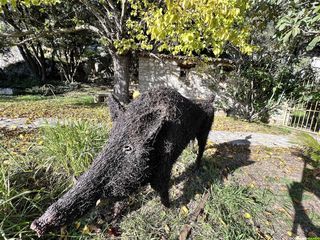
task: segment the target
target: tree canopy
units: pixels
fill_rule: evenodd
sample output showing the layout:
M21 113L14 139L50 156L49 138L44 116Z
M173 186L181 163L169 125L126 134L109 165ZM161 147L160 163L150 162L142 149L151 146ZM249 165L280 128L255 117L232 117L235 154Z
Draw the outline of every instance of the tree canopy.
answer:
M167 0L161 1L161 3L152 1L139 1L131 0L131 14L127 22L130 38L122 40L117 46L121 49L136 48L147 50L151 50L168 52L175 55L179 54L190 55L199 54L205 50L209 54L219 56L223 51L226 43L230 43L245 53L251 53L254 48L247 42L250 35L250 28L246 21L246 13L250 5L247 0L233 0L229 1L213 0L202 0L198 1L190 0L181 0L177 1Z

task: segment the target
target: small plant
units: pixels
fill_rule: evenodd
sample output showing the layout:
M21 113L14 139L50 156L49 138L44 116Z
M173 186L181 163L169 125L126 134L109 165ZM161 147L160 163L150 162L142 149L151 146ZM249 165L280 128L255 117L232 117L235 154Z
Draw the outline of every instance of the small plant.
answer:
M51 157L49 160L49 164L53 166L54 169L64 172L69 176L78 176L88 168L94 157L99 151L107 140L108 138L108 128L100 125L95 125L91 122L82 120L68 123L64 125L59 123L56 127L47 126L42 129L43 137L43 148L46 155Z
M320 168L320 143L313 137L309 134L305 133L301 133L298 137L298 139L306 149L306 152L310 158L311 162L309 163L315 168Z

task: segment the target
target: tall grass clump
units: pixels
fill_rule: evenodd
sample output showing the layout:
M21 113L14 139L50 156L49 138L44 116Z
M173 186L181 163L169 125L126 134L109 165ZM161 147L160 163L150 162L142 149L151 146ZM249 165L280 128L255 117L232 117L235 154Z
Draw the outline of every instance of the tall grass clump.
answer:
M247 187L234 185L213 184L210 189L210 196L204 210L204 218L199 221L194 234L194 239L213 239L236 240L260 239L262 238L255 226L255 222L261 218L270 198L267 192L262 190L253 190Z
M101 149L104 144L107 140L109 131L108 127L92 123L92 122L81 120L80 121L70 122L66 124L59 124L55 127L47 126L42 129L43 140L43 148L45 155L50 156L48 160L47 164L53 167L54 169L65 173L69 176L78 176L86 170L91 163L94 157Z
M36 237L34 232L30 230L30 223L37 217L42 214L45 209L71 186L72 182L70 177L79 175L86 169L107 139L108 135L108 128L85 121L69 122L68 125L49 126L45 127L38 133L30 139L37 139L36 141L26 143L26 151L21 151L21 148L16 149L12 149L1 144L6 142L0 138L0 239L35 239ZM58 236L52 236L45 239L57 239ZM15 142L22 141L17 135Z
M57 175L53 173L52 169L42 166L32 153L24 156L20 155L11 155L7 150L0 146L0 153L6 158L1 158L0 171L0 239L34 239L35 235L33 231L30 230L30 224L50 203L55 198L68 187L68 183L61 175Z

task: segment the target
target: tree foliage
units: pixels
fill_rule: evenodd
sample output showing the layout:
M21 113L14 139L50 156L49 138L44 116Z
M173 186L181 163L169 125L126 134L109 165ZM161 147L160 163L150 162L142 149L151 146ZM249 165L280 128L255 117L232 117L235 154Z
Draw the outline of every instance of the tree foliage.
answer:
M289 46L301 47L305 50L309 51L315 48L320 42L320 2L316 0L292 0L288 1L282 0L277 1L278 6L282 9L282 13L277 24L277 28L279 32L280 39L285 45Z
M166 0L158 2L145 0L141 1L130 0L132 10L130 17L127 22L127 26L129 30L130 37L116 43L120 50L125 50L131 48L160 51L168 52L175 55L182 54L191 56L195 54L198 55L205 51L211 55L219 56L225 48L226 43L230 43L245 53L251 53L254 48L247 42L250 35L250 26L245 22L247 10L250 6L248 0L232 0L228 1L216 0L197 0L177 0L179 1Z
M22 56L32 72L34 77L39 80L43 84L47 83L49 79L58 78L58 67L61 75L65 77L60 79L71 82L75 80L79 66L82 60L85 48L94 42L94 37L89 35L86 30L76 29L77 23L76 19L83 15L83 11L81 11L81 6L74 1L68 1L64 3L58 3L50 5L33 5L28 7L27 4L18 2L13 5L5 5L2 9L2 13L0 16L0 21L5 24L6 28L0 33L10 36L6 40L7 44L17 45Z

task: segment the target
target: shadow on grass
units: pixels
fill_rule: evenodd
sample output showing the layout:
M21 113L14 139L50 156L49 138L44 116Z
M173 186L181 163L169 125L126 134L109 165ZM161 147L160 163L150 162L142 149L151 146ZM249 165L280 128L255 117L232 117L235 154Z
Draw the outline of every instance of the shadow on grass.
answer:
M244 139L240 139L220 144L214 146L215 150L213 154L206 155L202 160L202 166L200 169L196 169L195 165L190 165L185 172L173 180L174 184L177 184L182 181L186 181L183 190L183 194L177 199L173 203L174 206L179 206L187 204L197 194L202 194L209 189L212 184L217 183L223 183L227 179L228 175L232 173L239 168L249 165L253 163L250 159L250 140L251 136L249 135Z
M250 149L250 135L245 139L240 139L233 141L220 144L214 146L215 152L212 154L207 154L202 160L202 167L197 170L195 164L189 165L185 171L180 175L172 179L171 185L175 185L184 182L183 186L182 195L175 199L171 199L171 208L179 208L188 203L194 198L196 194L202 194L209 190L213 183L222 183L227 178L228 174L232 174L237 169L254 163L250 159L251 150ZM135 200L131 201L125 200L122 202L115 203L110 204L110 202L98 210L98 218L103 218L116 232L123 218L132 212L140 209L146 201L152 200L159 195L154 191L140 190L140 195L143 191L143 201L139 200L139 197L135 197Z
M320 226L316 226L308 215L308 209L305 208L303 204L303 195L305 191L312 193L318 198L320 198L320 181L315 174L314 169L309 168L309 165L312 160L307 156L302 153L295 154L300 157L304 160L304 165L301 182L294 182L287 186L288 192L291 199L295 211L292 229L292 233L296 235L298 232L298 227L300 226L305 236L309 236L312 237L316 236L320 236Z

